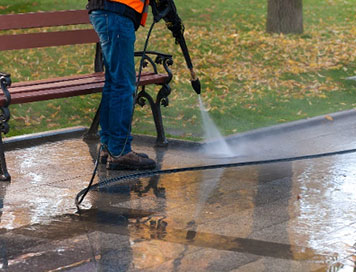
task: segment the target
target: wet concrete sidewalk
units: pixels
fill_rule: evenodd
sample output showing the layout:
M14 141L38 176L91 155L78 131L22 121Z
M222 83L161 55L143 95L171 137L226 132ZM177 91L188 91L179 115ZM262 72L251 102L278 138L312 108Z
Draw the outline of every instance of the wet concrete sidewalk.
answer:
M29 143L34 143L38 137L9 140L8 146L25 145L5 152L12 183L0 183L0 271L226 271L356 271L356 153L277 163L184 172L131 180L111 184L89 193L82 204L82 213L78 214L74 202L75 197L79 191L86 187L90 179L97 150L97 142L85 142L79 137L25 147ZM143 137L135 137L135 150L146 153L157 160L161 169L273 159L322 153L356 148L356 112L352 111L259 130L229 137L228 142L234 154L233 158L223 158L206 152L204 146L187 142L172 141L167 149L154 147L154 139ZM127 174L121 171L107 171L104 166L100 166L96 181Z

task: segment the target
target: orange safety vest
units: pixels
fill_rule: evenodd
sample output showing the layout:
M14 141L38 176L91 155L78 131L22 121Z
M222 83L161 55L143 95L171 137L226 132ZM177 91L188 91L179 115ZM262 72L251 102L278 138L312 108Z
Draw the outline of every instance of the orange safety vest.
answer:
M142 14L141 21L141 25L144 27L147 19L148 11L149 0L109 0L113 2L118 2L126 5L132 8L137 12L141 14Z

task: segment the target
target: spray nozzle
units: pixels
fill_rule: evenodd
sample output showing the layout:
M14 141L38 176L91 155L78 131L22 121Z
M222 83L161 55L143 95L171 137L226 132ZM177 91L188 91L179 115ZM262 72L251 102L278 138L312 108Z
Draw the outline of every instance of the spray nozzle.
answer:
M197 77L196 79L192 79L191 82L191 84L195 92L199 95L201 92L201 86L200 81Z
M201 86L199 78L197 77L193 68L190 68L191 78L191 84L195 92L199 95L200 95L201 91Z

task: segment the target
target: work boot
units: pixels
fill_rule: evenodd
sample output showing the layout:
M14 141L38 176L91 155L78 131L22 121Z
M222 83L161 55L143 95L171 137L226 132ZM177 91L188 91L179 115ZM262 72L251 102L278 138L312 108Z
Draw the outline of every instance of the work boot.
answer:
M106 164L108 159L109 154L107 150L103 148L100 154L99 163L104 164Z
M156 162L148 157L145 153L146 157L144 157L140 154L132 151L128 153L122 156L116 157L109 156L108 159L107 166L106 168L110 170L145 170L154 169L156 166Z
M102 164L106 164L108 160L109 154L109 152L105 149L107 148L102 148L102 150L99 158L99 162ZM141 156L143 158L149 158L147 154L143 153L137 153L137 155Z

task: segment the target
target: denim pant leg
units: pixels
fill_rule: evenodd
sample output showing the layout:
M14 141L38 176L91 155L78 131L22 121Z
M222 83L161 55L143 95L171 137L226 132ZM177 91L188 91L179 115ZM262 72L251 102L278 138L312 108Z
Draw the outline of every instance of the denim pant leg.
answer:
M104 58L105 68L105 85L103 90L100 115L101 137L101 143L108 145L110 152L114 155L125 154L131 151L131 121L133 110L133 97L135 89L136 77L135 71L134 56L135 30L132 20L114 13L103 11L95 11L90 14L91 21L95 29L99 36Z

